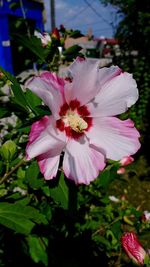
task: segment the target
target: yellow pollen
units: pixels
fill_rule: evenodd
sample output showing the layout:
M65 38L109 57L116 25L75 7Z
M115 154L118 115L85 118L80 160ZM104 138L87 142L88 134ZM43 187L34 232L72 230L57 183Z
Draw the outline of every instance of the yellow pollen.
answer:
M88 127L88 125L86 121L80 117L77 113L68 111L65 117L64 118L64 122L69 125L72 129L73 130L76 132L80 133Z

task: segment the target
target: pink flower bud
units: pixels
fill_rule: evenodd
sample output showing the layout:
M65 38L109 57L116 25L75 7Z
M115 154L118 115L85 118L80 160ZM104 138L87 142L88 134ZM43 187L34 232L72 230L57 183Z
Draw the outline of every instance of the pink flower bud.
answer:
M117 174L124 174L125 172L125 168L122 167L117 170Z
M120 160L121 167L122 166L126 166L130 164L134 161L134 158L130 156L125 156L127 157L122 158L122 160Z
M137 264L140 265L144 265L144 259L146 255L146 252L141 245L135 233L133 232L125 232L121 238L121 243L125 251L129 257L130 258Z

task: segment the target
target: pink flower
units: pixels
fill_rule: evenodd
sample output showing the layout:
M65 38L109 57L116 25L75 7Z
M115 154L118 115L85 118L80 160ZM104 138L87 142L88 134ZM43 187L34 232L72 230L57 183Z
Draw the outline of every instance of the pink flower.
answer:
M144 259L146 256L147 255L146 252L141 245L135 233L133 232L126 232L121 238L121 243L125 251L129 257L130 258L137 264L140 265L144 265Z
M122 158L120 161L121 166L126 166L130 164L134 161L134 158L130 156L125 156L127 157Z
M35 30L34 33L34 34L37 38L41 39L42 46L45 47L51 42L51 37L50 36L47 32L41 33Z
M29 81L27 87L37 94L50 109L53 115L46 116L37 122L33 123L29 137L29 142L26 149L27 157L29 159L36 157L41 171L46 179L51 179L56 176L60 159L60 154L64 152L62 167L66 176L77 184L88 184L98 176L99 172L105 168L105 159L119 160L126 156L134 154L140 147L138 131L134 127L133 122L129 119L123 121L113 116L125 112L127 108L134 104L138 98L138 92L135 81L130 74L124 73L116 66L99 69L99 61L94 62L90 59L84 60L77 58L69 68L67 79L59 78L53 73L47 71Z
M142 221L149 222L150 222L150 212L145 210L143 213L142 218L141 216Z

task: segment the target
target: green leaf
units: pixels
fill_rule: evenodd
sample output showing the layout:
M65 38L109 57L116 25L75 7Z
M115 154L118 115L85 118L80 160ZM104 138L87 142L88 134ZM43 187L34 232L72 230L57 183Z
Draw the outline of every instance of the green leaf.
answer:
M0 107L0 118L2 118L8 115L9 115L10 111L9 112L8 108L4 107Z
M70 47L63 52L63 54L64 56L75 55L81 50L81 47L77 45L74 45Z
M70 37L75 38L83 37L84 36L79 30L76 30L72 31L69 35Z
M17 203L13 204L8 203L6 202L2 202L4 203L0 203L0 223L6 227L7 227L15 231L15 232L20 233L27 235L30 233L35 224L36 223L40 224L41 223L45 224L48 222L47 221L44 215L39 213L40 212L36 209L30 206L25 206Z
M29 247L29 251L32 259L33 259L34 262L39 263L37 262L41 262L46 266L48 266L48 256L46 252L47 243L48 243L46 238L39 237L35 236L29 236L27 239Z
M38 179L39 172L39 168L37 163L35 160L28 168L26 171L25 177L25 181L29 184L30 187L34 189L38 189L42 187L44 184L44 180L42 179Z
M45 51L42 46L41 41L40 39L35 36L31 36L31 37L24 36L17 34L14 35L14 36L21 45L22 43L23 47L25 47L29 49L31 51L44 63L45 61Z
M69 197L69 191L68 187L65 182L64 176L63 172L60 177L59 182L57 186L53 188L50 188L50 194L53 199L55 202L60 204L62 208L67 209L68 209Z
M25 96L22 90L20 85L15 77L8 72L6 71L0 66L0 71L2 71L7 78L7 79L11 81L12 85L11 83L11 88L13 92L15 98L15 102L19 105L27 112L29 112L28 105L27 101L26 100Z
M42 101L41 100L41 99L30 90L28 89L25 94L26 100L28 104L28 105L32 111L36 114L38 114L37 109L35 107L40 105Z
M106 190L111 182L117 177L117 167L115 165L111 165L107 167L104 171L100 173L99 178L99 185L103 187Z
M19 209L17 204L17 206L13 204L5 203L0 203L0 224L4 225L4 226L9 228L13 230L18 233L24 234L26 235L30 233L35 224L27 218L26 217L23 210L19 207Z

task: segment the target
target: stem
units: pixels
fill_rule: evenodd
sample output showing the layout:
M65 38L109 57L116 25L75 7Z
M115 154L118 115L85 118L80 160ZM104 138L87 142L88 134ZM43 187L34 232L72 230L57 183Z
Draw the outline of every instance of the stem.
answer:
M113 224L120 220L121 219L123 218L121 217L116 218L114 221L113 221L107 225L105 226L104 226L93 233L92 236L96 236L95 235L101 232L101 230L107 229L109 227Z
M31 37L30 29L28 24L26 16L26 12L24 8L23 1L22 0L18 1L20 2L20 6L23 16L27 30L27 33L28 37Z
M25 158L22 158L20 162L8 172L6 172L2 178L0 180L0 185L6 181L12 173L18 169L21 165L25 163L26 159L25 161Z
M6 173L8 173L9 169L9 162L7 160L6 167Z

